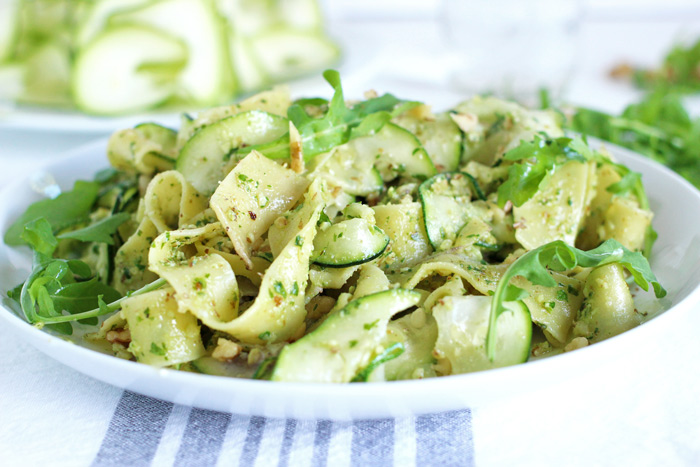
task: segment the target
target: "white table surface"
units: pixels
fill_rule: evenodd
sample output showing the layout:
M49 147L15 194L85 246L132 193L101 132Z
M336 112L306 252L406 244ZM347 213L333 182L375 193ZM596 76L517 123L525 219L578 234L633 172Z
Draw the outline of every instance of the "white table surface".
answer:
M700 382L700 345L696 335L700 326L700 313L688 315L673 329L648 344L649 359L611 363L598 372L561 383L558 387L544 388L532 395L477 409L473 416L476 465L590 465L700 465L700 404L697 399ZM54 362L0 328L0 354L6 357L0 376L0 464L7 453L13 464L37 465L41 464L86 465L96 454L81 446L80 432L104 432L121 392ZM357 96L369 86L384 92L383 86L399 87L404 95L428 89L427 95L451 96L444 91L444 77L438 71L446 67L440 24L431 19L427 21L354 21L336 24L331 31L345 43L350 38L359 38L356 51L349 53L349 65L356 64L356 71L344 73L348 97ZM581 32L581 46L576 73L565 96L572 102L617 113L639 94L624 84L608 82L605 75L611 65L621 60L651 65L658 62L674 39L684 35L700 38L700 16L626 22L601 19L584 23ZM0 126L0 185L39 166L63 151L103 135L9 130ZM50 446L59 443L81 454L69 460L52 458ZM58 411L66 415L60 427L53 425L54 417L41 415ZM300 92L321 84L316 79L296 86ZM37 381L52 380L60 391L49 391ZM85 427L84 420L92 412L95 424ZM21 443L22 453L13 451ZM690 103L697 110L697 100Z

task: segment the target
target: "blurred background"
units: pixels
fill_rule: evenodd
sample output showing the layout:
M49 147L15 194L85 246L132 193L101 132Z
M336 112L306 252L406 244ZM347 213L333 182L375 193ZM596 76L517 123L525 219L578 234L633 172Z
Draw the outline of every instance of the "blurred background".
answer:
M641 101L652 88L680 89L663 69L667 55L676 45L686 48L677 60L691 82L678 97L691 116L700 116L700 102L691 81L700 82L700 46L692 47L700 37L700 2L688 0L317 0L227 0L207 1L85 0L0 0L0 156L47 158L76 145L147 119L176 127L181 109L195 110L229 102L280 81L289 82L293 96L318 95L329 96L331 90L319 75L326 66L340 69L347 98L360 98L368 88L426 102L441 111L476 93L492 93L540 106L543 95L550 104L580 106L619 116L628 105ZM212 23L204 4L214 7L218 22ZM139 30L128 30L136 22Z

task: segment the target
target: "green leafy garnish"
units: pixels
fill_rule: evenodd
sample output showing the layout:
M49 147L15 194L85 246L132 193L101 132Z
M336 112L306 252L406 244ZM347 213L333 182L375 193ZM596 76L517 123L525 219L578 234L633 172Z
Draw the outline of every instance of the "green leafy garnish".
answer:
M118 310L124 298L115 289L91 276L91 268L83 261L52 258L58 242L53 234L51 224L43 217L27 223L21 236L22 241L34 250L33 268L30 275L21 287L19 294L13 292L12 298L19 302L22 312L29 323L51 326L55 331L65 334L72 334L71 321L80 321L86 324L96 324L95 318ZM158 288L165 284L165 280L160 279L129 295L138 295Z
M516 206L520 206L534 196L547 176L552 174L557 168L572 160L585 162L586 158L571 146L573 139L564 137L550 139L539 136L535 136L534 140L529 142L524 141L517 147L507 152L503 160L517 162L509 167L508 178L498 189L498 203L502 208L509 199Z
M22 237L25 225L32 221L42 218L49 222L55 232L62 230L87 220L93 205L98 195L99 186L96 182L77 181L71 191L64 192L54 199L47 199L36 202L29 206L22 216L13 223L6 232L4 238L5 243L14 246L24 244Z
M635 83L640 87L646 89L660 89L682 93L695 93L700 91L700 40L687 47L680 45L674 46L665 57L663 64L658 70L635 70L633 76Z
M548 271L568 271L578 266L592 268L611 263L618 263L630 273L638 286L647 291L652 283L656 298L665 297L666 292L654 275L646 258L640 252L631 252L614 239L609 239L593 250L583 251L569 245L562 241L555 241L541 246L526 253L511 264L500 279L492 300L488 333L486 342L487 354L491 360L495 358L497 321L500 315L509 310L504 306L505 302L522 300L528 296L528 292L510 283L515 276L523 277L533 284L548 287L556 287L557 283Z
M28 322L33 323L54 324L54 328L57 332L68 334L72 333L72 326L66 322L96 317L92 315L85 315L85 312L98 306L98 297L103 297L110 301L116 300L121 296L116 290L94 278L88 278L91 272L89 266L81 261L75 260L56 259L52 257L58 243L52 232L52 227L46 219L40 218L26 224L21 239L34 250L33 268L29 277L22 286L19 296L19 303ZM64 310L70 315L63 315ZM89 320L87 324L95 324Z
M615 116L587 108L578 108L569 124L570 128L581 133L599 138L628 148L664 164L671 168L696 186L700 188L700 119L691 119L684 107L678 95L660 90L648 95L638 103L628 106L620 116Z
M128 220L131 216L127 213L118 213L96 222L84 228L63 233L58 236L59 239L74 239L86 242L90 242L105 243L112 246L114 242L113 236L119 226Z
M304 158L308 160L335 147L346 143L352 139L373 134L381 129L392 117L400 114L420 103L403 101L390 94L385 94L381 96L363 101L351 107L347 107L345 102L339 74L336 70L326 70L323 75L327 82L334 88L335 92L328 106L328 110L322 118L314 118L308 115L304 109L304 102L292 104L288 110L288 118L293 122L301 137ZM290 154L290 140L288 133L274 142L242 148L238 154L245 154L253 150L257 150L266 156L273 159L288 158Z
M373 371L382 364L399 357L405 350L403 345L401 342L397 342L386 348L382 353L377 356L364 368L358 372L351 382L366 382Z

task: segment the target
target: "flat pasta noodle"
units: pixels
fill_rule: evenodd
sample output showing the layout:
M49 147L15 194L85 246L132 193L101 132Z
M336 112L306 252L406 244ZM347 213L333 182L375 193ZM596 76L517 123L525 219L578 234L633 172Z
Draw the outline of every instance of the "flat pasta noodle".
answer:
M159 232L174 230L188 224L190 220L206 209L207 199L193 188L179 172L172 170L160 173L151 180L144 196L144 215L148 217Z
M217 222L201 228L165 232L155 239L149 253L149 268L168 282L175 291L175 297L181 312L190 312L209 327L215 329L222 323L226 323L238 317L239 297L238 284L230 264L221 255L214 253L186 258L181 249L221 229Z
M212 196L210 204L231 240L236 252L245 262L248 267L253 267L250 257L254 247L276 219L294 205L305 191L309 183L307 179L267 158L256 151L252 152L242 159L220 184Z
M595 162L582 163L575 161L571 161L556 170L551 176L546 186L541 189L529 200L522 205L513 208L514 220L514 225L518 226L515 232L515 237L521 245L530 250L555 240L562 240L570 244L574 243L581 229L588 208L591 202L591 187L595 185Z
M255 344L284 341L290 338L302 324L306 314L305 305L305 292L309 275L309 262L313 247L313 239L316 233L316 224L325 205L320 197L313 199L314 190L309 191L313 194L303 207L306 217L304 226L296 237L288 243L280 254L267 269L260 286L260 292L254 303L243 315L232 321L220 325L213 328L233 335L243 342Z
M122 303L121 314L128 323L131 336L129 351L141 362L156 366L168 366L191 361L203 356L205 352L201 338L200 327L194 315L180 312L173 291L168 289L161 289L128 298Z
M150 175L158 171L170 170L174 167L175 157L173 148L165 147L161 142L150 139L141 131L137 128L116 131L108 141L107 153L110 163L114 168L129 172L133 171L139 174Z
M147 269L148 263L148 257L152 242L158 235L158 230L149 217L144 217L136 230L117 251L114 258L114 279L113 284L116 289L122 293L138 289L153 281L157 278L156 274Z
M230 265L236 276L242 276L248 278L255 286L260 286L263 277L265 272L271 263L269 260L256 256L251 258L252 269L248 269L243 259L237 255L217 250L199 242L196 242L195 245L198 255L206 255L211 253L215 253L225 259Z

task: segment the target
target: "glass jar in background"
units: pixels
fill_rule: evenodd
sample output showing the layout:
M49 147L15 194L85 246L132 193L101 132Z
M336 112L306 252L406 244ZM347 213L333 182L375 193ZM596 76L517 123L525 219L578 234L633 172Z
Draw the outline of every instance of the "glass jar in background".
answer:
M514 99L529 105L538 104L540 89L547 89L552 98L560 97L576 63L577 35L581 9L577 0L443 0L443 21L448 44L452 57L451 86L462 92L475 93L490 93L502 97Z

